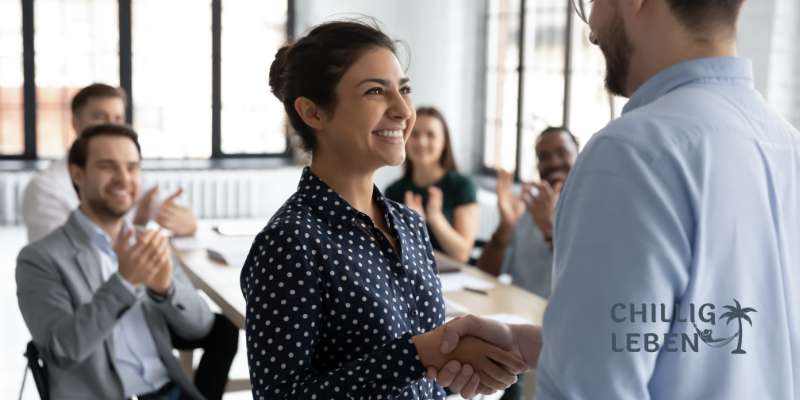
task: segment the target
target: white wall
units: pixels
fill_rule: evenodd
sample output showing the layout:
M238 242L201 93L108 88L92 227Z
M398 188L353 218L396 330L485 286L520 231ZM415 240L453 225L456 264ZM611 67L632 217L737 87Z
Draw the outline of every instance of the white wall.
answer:
M797 127L800 127L800 45L797 41L800 37L800 3L796 0L749 0L745 3L739 23L738 47L740 55L749 58L753 61L756 87L780 113Z
M360 14L376 18L382 25L382 29L393 38L406 42L411 51L409 75L412 79L414 101L418 105L435 105L441 109L447 118L453 137L455 157L462 171L472 172L480 159L480 137L483 103L483 73L484 57L483 50L486 0L411 0L397 1L351 0L328 1L322 0L298 0L296 4L297 15L296 28L298 33L304 32L314 25L330 20L356 17ZM386 182L399 175L398 169L383 169L376 179L379 183Z
M797 40L800 36L800 0L775 0L775 15L773 21L773 33L769 84L767 93L770 101L777 109L783 115L796 126L800 128L800 80L798 76L800 72L800 45Z

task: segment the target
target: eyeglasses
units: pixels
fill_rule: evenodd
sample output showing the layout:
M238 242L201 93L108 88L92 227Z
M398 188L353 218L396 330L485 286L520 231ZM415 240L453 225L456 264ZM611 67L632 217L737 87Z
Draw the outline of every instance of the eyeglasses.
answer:
M574 10L575 10L579 17L583 22L588 24L589 17L591 14L592 5L595 0L572 0L572 6Z

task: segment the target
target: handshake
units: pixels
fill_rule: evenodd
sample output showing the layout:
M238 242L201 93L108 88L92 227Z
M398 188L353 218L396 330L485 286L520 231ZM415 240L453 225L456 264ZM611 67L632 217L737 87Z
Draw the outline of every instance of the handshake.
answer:
M533 325L508 325L489 319L469 315L454 319L433 331L413 337L421 362L427 369L427 378L437 380L439 384L466 398L470 398L478 394L490 394L507 388L516 382L516 376L528 370L536 368L542 344L541 328Z

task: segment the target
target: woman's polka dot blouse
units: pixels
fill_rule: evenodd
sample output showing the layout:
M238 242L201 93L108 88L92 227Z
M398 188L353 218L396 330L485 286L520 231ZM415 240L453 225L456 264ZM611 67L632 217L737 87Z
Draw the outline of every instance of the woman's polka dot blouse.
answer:
M382 208L391 234L397 239L400 254L393 250L389 242L366 215L349 206L347 202L306 168L303 173L297 192L285 203L255 239L241 274L241 287L247 303L246 326L248 357L253 397L260 399L443 399L445 394L438 385L423 379L425 372L410 337L439 327L444 322L444 302L424 221L414 212L382 196L376 187L373 197Z

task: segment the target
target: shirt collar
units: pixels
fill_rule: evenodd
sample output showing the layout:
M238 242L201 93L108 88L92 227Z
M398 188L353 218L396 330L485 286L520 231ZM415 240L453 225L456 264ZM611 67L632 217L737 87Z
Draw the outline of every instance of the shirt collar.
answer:
M91 244L102 251L111 255L113 255L113 242L107 233L95 223L79 208L75 211L76 220L81 228L90 240ZM125 219L123 223L124 228L130 228L130 223Z
M623 109L623 114L627 113L652 102L672 91L682 86L700 81L710 81L727 82L752 88L753 82L752 64L750 60L736 57L714 57L691 60L671 66L652 77L636 90Z
M354 224L372 222L369 217L352 206L334 190L311 171L309 167L305 167L298 185L297 193L303 198L305 203L312 207L313 211L332 226L343 225L348 222ZM391 226L396 215L392 213L393 209L389 206L388 201L377 187L373 185L373 198L381 207L388 220L387 223ZM335 216L324 210L330 210L335 211Z

